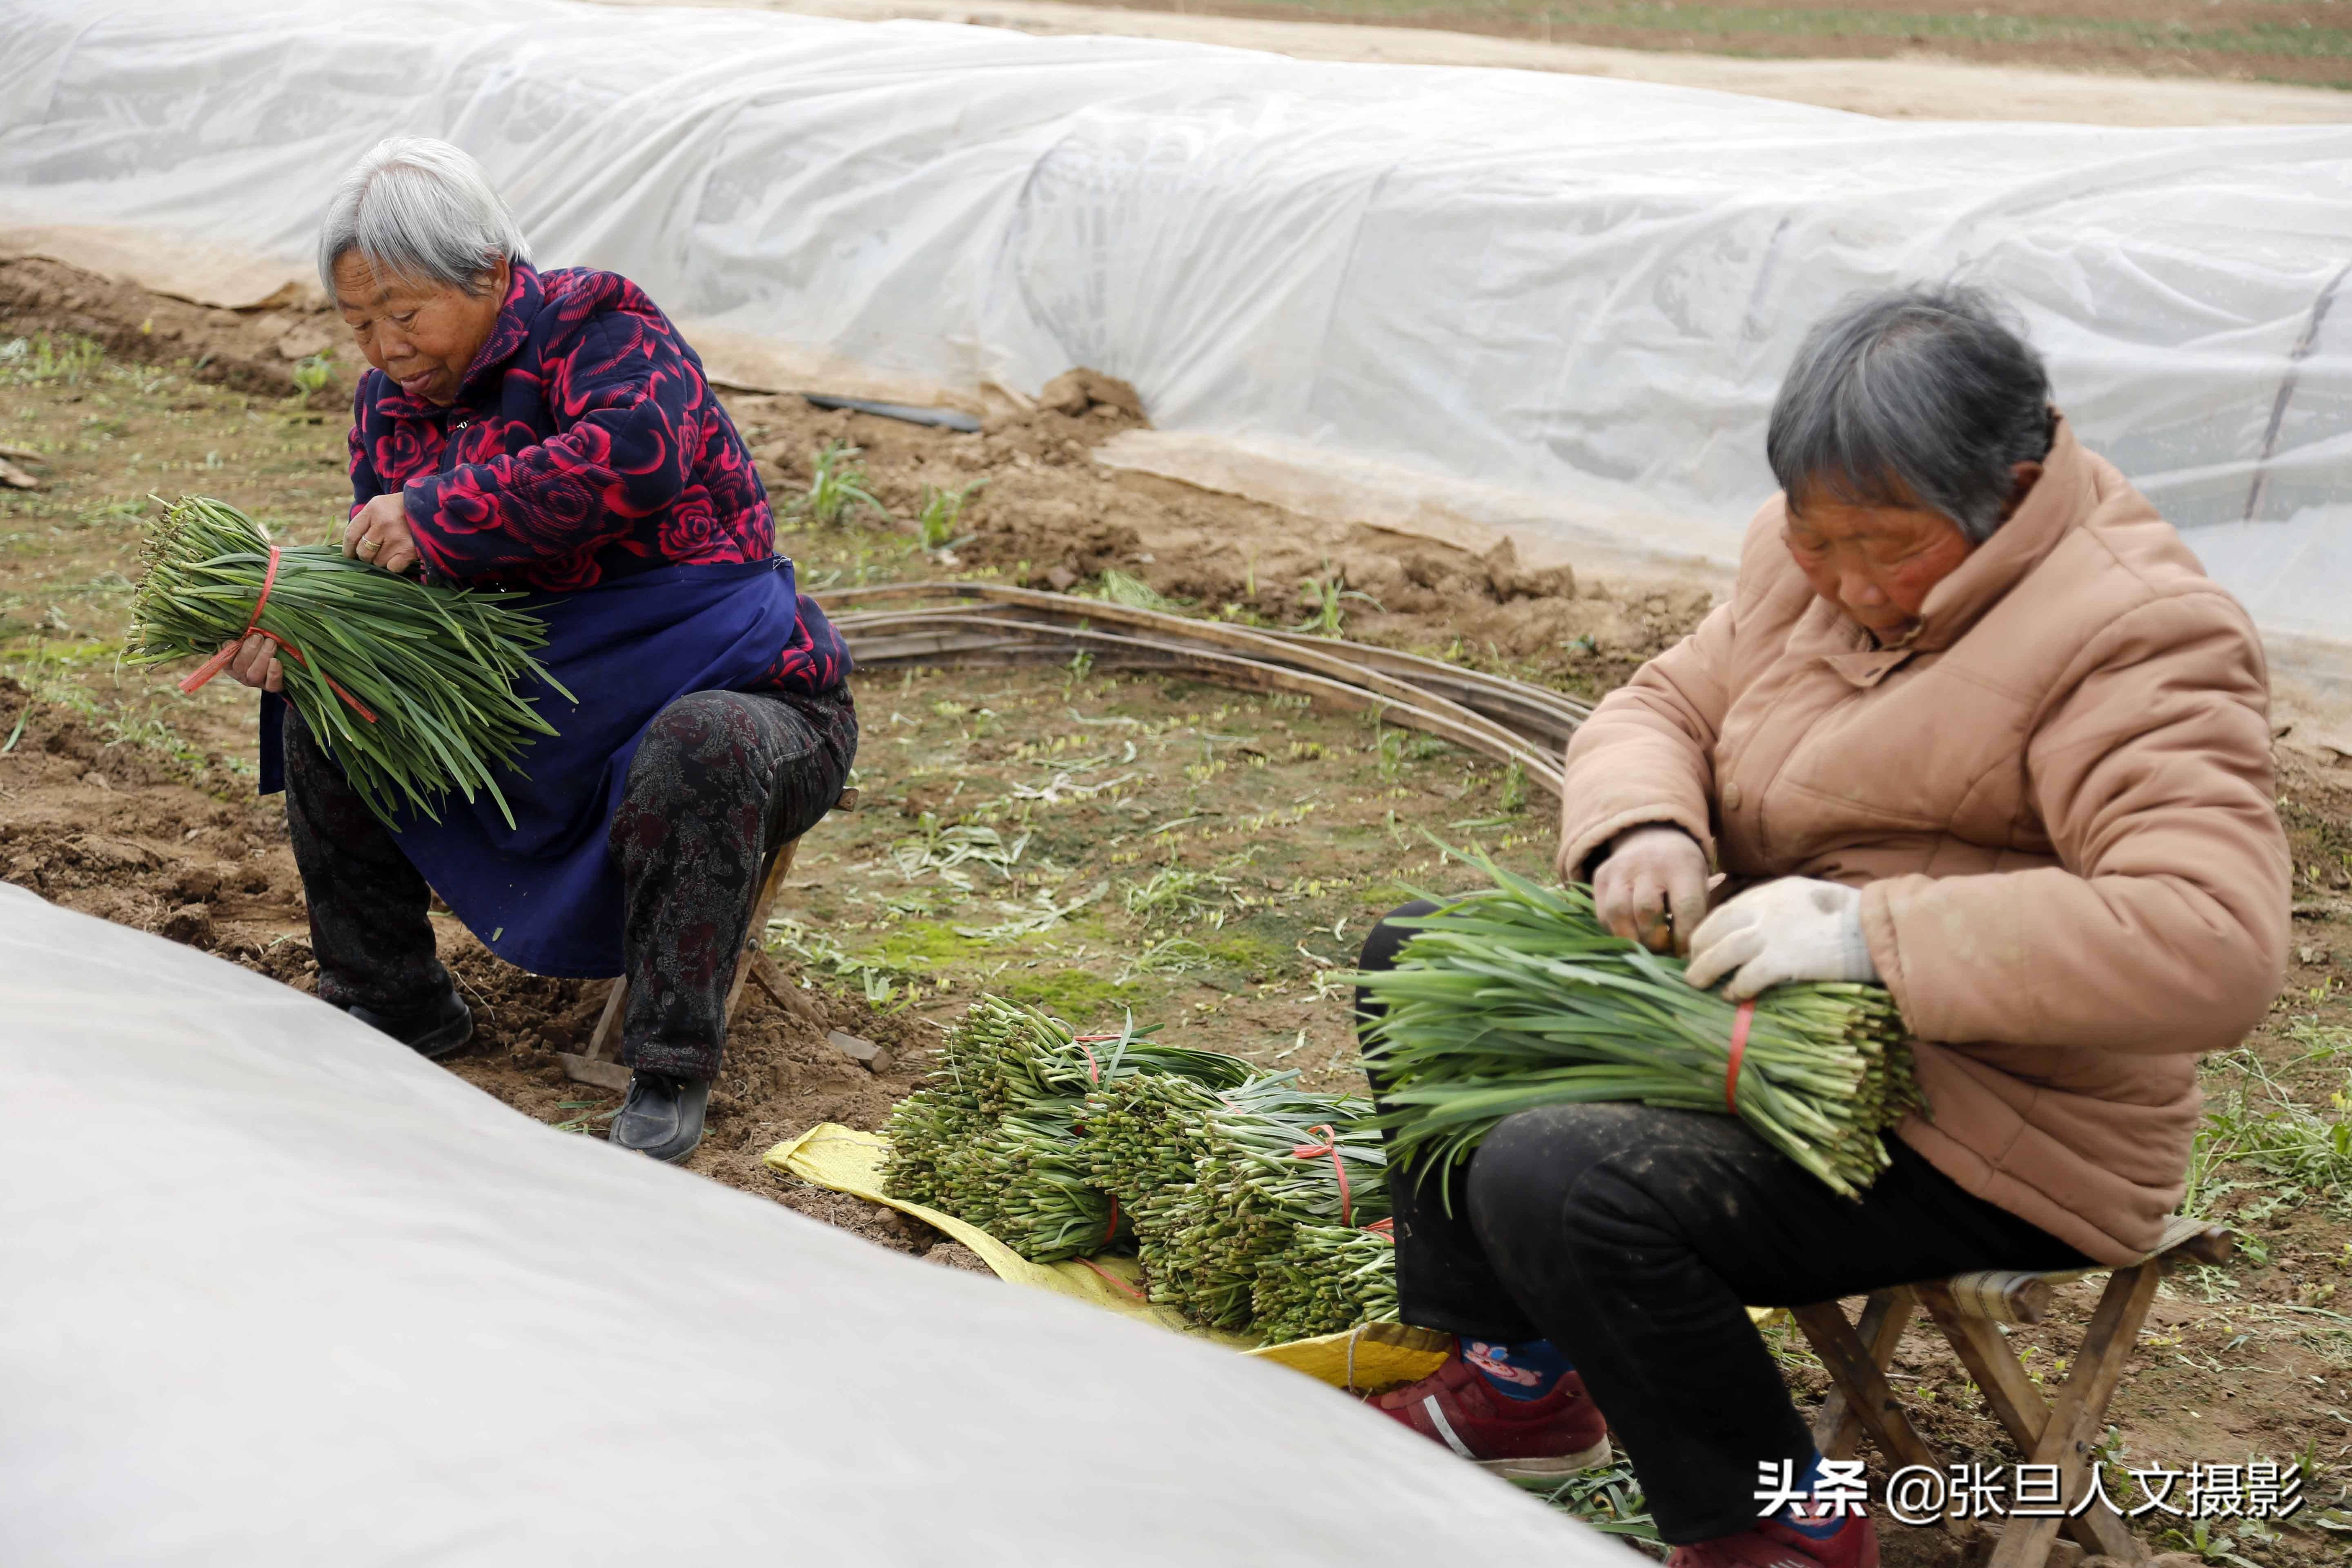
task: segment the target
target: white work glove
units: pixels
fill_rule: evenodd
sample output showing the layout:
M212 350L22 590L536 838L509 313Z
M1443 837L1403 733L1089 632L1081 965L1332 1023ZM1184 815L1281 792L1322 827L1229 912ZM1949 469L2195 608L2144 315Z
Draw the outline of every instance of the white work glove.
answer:
M1879 979L1862 925L1862 891L1827 880L1791 877L1771 881L1738 896L1704 921L1691 935L1689 961L1685 977L1690 985L1706 990L1730 974L1722 994L1734 1001L1747 1001L1771 985L1798 981L1871 982Z
M1641 942L1657 952L1687 951L1693 933L1706 914L1708 868L1705 851L1685 831L1671 826L1655 825L1634 829L1620 836L1593 875L1595 914L1603 927L1618 936Z

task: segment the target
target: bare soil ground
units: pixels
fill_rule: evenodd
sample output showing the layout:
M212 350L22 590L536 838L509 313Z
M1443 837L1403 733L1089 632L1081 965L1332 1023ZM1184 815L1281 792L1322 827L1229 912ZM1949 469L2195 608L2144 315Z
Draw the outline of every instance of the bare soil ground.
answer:
M949 1266L974 1267L969 1253L886 1211L777 1177L759 1163L765 1148L822 1119L872 1128L913 1081L920 1047L982 989L1034 1000L1084 1022L1136 1017L1333 1087L1353 1082L1343 994L1330 976L1383 909L1446 876L1424 834L1484 844L1527 868L1549 858L1548 805L1487 763L1400 731L1214 688L1075 670L895 672L860 680L862 808L812 835L773 939L794 989L788 1007L758 1001L737 1026L696 1171ZM115 672L147 494L214 493L306 538L341 517L348 374L307 405L283 376L325 321L298 311L217 312L174 305L42 262L0 263L0 444L40 488L0 490L0 876L62 903L193 944L302 988L315 973L278 802L254 797L250 699L219 682L189 700L144 672ZM1083 398L959 437L767 397L731 400L780 501L804 486L816 448L847 438L889 512L784 537L814 588L949 575L1084 589L1117 569L1203 613L1294 626L1339 587L1345 634L1454 658L1594 696L1685 630L1706 607L1703 592L1612 590L1097 467L1088 448L1134 416ZM2201 1203L2242 1230L2238 1262L2171 1280L2114 1411L2118 1466L2304 1460L2305 1508L2285 1529L2143 1518L2149 1542L2217 1562L2293 1564L2338 1561L2352 1466L2352 1311L2336 1295L2352 1267L2352 1138L2343 1123L2352 1086L2352 766L2283 750L2284 815L2300 865L2295 960L2287 992L2247 1047L2209 1064L2211 1114L2197 1172ZM484 1020L480 1046L450 1069L531 1117L593 1136L614 1101L562 1079L551 1055L583 1038L604 987L512 971L444 916L444 949ZM2014 1460L1946 1352L1915 1335L1895 1368L1953 1459ZM950 556L920 551L907 522L927 489L981 482ZM2088 1310L2091 1286L2066 1290L2053 1323L2017 1333L2037 1372L2057 1373ZM1954 1563L1958 1548L1940 1532L1890 1530L1890 1563ZM886 1046L889 1067L871 1073L825 1043L840 1028ZM1818 1398L1823 1379L1792 1342L1783 1358L1800 1394Z

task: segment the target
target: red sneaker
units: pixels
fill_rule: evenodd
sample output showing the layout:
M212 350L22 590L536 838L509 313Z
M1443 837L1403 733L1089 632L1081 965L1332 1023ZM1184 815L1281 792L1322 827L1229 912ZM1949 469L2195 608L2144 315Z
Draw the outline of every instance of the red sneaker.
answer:
M1604 1416L1586 1395L1580 1379L1573 1373L1563 1374L1551 1392L1532 1400L1513 1400L1497 1394L1480 1372L1461 1359L1456 1355L1433 1375L1366 1402L1372 1407L1428 1438L1444 1443L1460 1456L1507 1478L1556 1479L1609 1462L1612 1452Z
M1676 1548L1667 1561L1667 1568L1879 1568L1880 1552L1874 1522L1866 1513L1848 1516L1838 1533L1825 1540L1812 1538L1774 1520L1760 1520L1749 1531Z

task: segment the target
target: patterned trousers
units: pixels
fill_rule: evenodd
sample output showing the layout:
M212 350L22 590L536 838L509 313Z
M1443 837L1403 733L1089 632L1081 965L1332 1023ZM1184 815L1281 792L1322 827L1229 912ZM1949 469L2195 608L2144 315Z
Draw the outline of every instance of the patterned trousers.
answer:
M607 839L625 882L624 961L632 989L623 1024L622 1060L633 1067L693 1079L715 1077L719 1065L735 957L742 950L766 853L816 824L839 798L856 751L857 720L845 685L815 697L728 691L694 692L672 703L654 719L636 752ZM305 887L321 999L395 1017L429 1007L451 984L436 952L425 880L289 710L284 732L288 815L293 850Z

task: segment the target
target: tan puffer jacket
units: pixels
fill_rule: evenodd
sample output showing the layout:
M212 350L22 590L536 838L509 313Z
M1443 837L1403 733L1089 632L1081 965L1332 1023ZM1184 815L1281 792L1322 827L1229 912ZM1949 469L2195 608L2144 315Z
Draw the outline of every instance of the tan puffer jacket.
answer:
M2180 1198L2200 1106L2196 1054L2233 1047L2260 1018L2281 984L2287 940L2290 859L2273 803L2264 661L2250 619L2115 468L2080 447L2062 420L2043 476L2015 515L1932 591L1908 644L1888 649L1811 591L1783 546L1781 500L1768 502L1749 529L1733 598L1601 703L1568 749L1561 863L1581 875L1614 836L1642 823L1672 822L1696 836L1735 879L1801 875L1865 886L1864 921L1874 962L1914 1034L1930 1120L1909 1119L1899 1135L1959 1184L2105 1262L2125 1262L2149 1250Z

